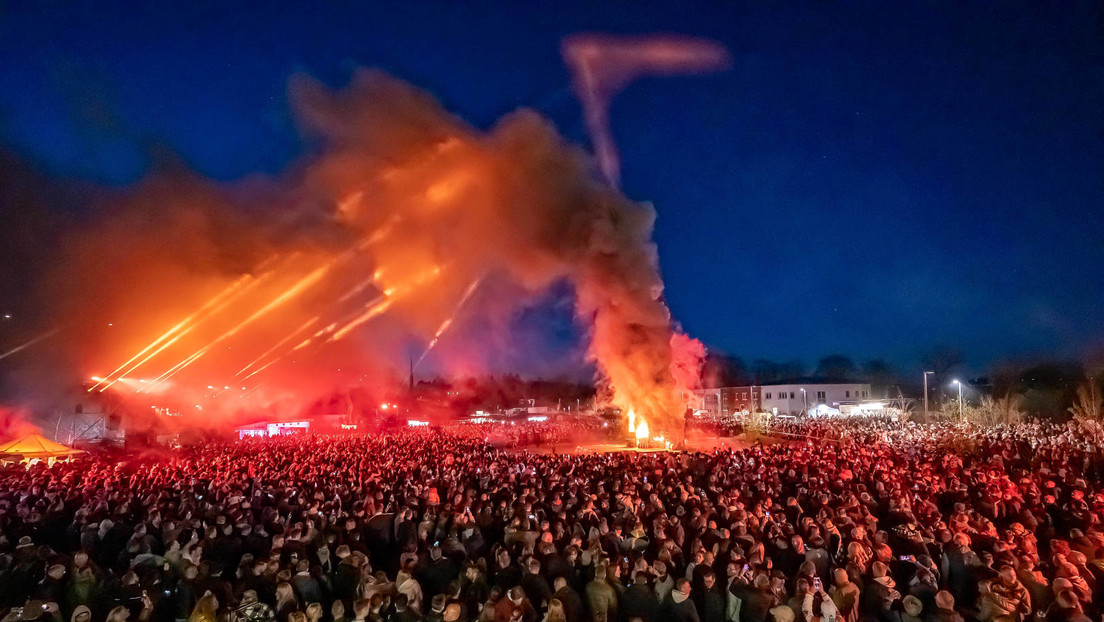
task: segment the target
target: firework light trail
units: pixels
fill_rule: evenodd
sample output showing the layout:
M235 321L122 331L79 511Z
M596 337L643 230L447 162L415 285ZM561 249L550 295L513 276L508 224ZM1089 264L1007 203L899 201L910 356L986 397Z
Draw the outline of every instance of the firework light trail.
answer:
M386 312L394 301L394 297L388 297L381 300L359 316L354 319L341 328L334 331L328 342L340 340L357 328L374 318ZM298 349L308 344L310 340L295 348Z
M439 276L441 272L441 266L436 266L414 278L411 282L400 287L389 287L384 289L382 299L371 305L360 315L347 323L339 329L335 330L327 342L339 341L360 326L386 312L395 301L414 291L419 287ZM298 347L304 347L305 343Z
M234 376L239 376L280 348L297 335L306 330L319 321L320 316L315 316L309 320L293 332L286 336L273 346L237 372Z
M413 367L417 368L429 353L437 344L444 333L450 328L458 314L482 282L483 277L479 276L465 290L452 314L444 320L417 361L414 363Z
M220 294L207 303L198 311L164 334L141 352L110 375L119 373L118 377L108 382L98 390L102 393L113 385L188 334L203 322L216 315L263 280L267 274L255 280L250 275L245 275ZM121 373L119 371L167 336L171 335L184 325L188 325L185 329L180 331L136 363ZM212 307L212 303L232 291L233 293ZM236 289L243 282L248 282L244 288ZM102 379L98 384L103 383L111 376ZM88 390L96 389L95 385Z
M251 277L244 275L208 301L197 310L176 325L172 327L116 369L102 378L87 391L91 392L104 383L109 382L111 378L117 374L124 375L143 363L146 359L124 372L125 368L139 358L160 344L197 319L203 313L239 287L247 279Z
M138 392L149 392L181 371L205 353L212 347L233 336L256 320L289 301L295 298L322 278L337 261L333 261L317 268L309 274L301 279L281 294L232 328L216 338L192 355L143 388L138 389Z
M38 343L51 337L60 331L62 327L57 327L22 344L0 355L0 360L6 358Z
M673 326L652 237L656 211L615 191L617 167L603 166L610 184L595 178L594 159L557 132L553 124L530 110L509 114L485 132L465 123L428 94L380 71L357 70L345 88L336 91L303 75L289 86L298 121L321 146L292 174L255 189L251 184L225 186L187 178L137 187L113 215L74 235L78 243L51 268L71 276L70 282L111 280L96 308L135 319L127 342L103 330L100 314L65 315L87 303L82 292L63 283L49 288L60 318L42 326L66 325L75 334L50 355L84 375L118 367L104 378L93 378L97 389L112 382L133 411L179 409L222 389L227 393L184 417L206 425L226 425L246 409L282 416L317 402L344 380L332 371L343 368L383 376L407 347L407 334L435 354L445 338L456 339L478 304L493 322L508 322L519 299L483 295L477 277L493 274L535 293L565 280L573 286L575 314L588 325L586 355L609 390L610 404L636 413L657 429L681 416L681 391L692 387L672 374L674 360L697 361L688 348L672 349ZM564 43L573 76L604 130L609 99L632 79L644 74L698 72L718 53L683 40L611 40L592 36ZM238 289L213 302L207 299L246 271L261 277L257 259L276 259L268 279L199 326L192 326ZM260 387L249 375L276 375L294 360L298 365L245 406L223 386ZM143 252L102 257L103 246L142 245ZM381 336L371 351L350 344L362 336ZM165 222L174 228L172 244L164 242ZM616 153L598 146L601 161ZM156 426L176 423L159 417Z
M136 392L149 392L180 370L195 361L207 352L208 348L205 347L178 363L160 376L144 386L136 390Z

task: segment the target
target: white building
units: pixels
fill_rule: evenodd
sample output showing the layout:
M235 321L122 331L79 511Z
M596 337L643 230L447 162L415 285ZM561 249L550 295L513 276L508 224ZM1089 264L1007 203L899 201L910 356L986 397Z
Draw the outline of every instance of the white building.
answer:
M825 412L826 408L816 408L821 405L839 412L844 407L856 405L872 398L870 384L866 383L816 378L799 378L777 383L766 383L760 387L762 410L769 413L784 415L797 415L803 412Z

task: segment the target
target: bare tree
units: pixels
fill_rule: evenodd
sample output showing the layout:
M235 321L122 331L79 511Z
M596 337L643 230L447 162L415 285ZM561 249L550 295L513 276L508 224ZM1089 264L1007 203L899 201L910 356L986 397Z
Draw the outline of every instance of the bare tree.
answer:
M1067 410L1076 419L1084 419L1098 421L1102 419L1102 411L1104 411L1104 402L1102 402L1096 379L1089 376L1078 388L1074 404Z
M995 399L988 396L983 397L979 405L970 409L968 420L979 425L988 426L1003 424L1014 424L1023 420L1024 414L1021 405L1022 399L1017 395L1009 394L1004 397Z

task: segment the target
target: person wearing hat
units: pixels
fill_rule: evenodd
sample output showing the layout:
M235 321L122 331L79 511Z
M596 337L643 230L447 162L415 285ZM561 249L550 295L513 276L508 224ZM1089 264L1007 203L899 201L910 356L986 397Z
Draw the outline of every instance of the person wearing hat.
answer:
M901 622L922 622L923 605L920 599L910 594L906 596L902 599L902 611L900 614Z

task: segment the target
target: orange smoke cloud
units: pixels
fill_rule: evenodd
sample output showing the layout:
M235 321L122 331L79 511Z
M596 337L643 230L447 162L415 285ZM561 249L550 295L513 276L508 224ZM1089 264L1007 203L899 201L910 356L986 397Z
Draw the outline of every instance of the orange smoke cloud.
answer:
M478 131L447 112L427 94L379 71L360 71L346 88L334 92L305 77L296 77L289 90L302 130L314 139L319 151L276 179L252 179L223 187L188 175L156 175L105 210L98 221L73 233L49 284L55 312L73 323L50 353L84 379L115 370L110 391L132 413L169 413L223 421L243 413L292 414L353 384L374 383L389 368L404 367L397 354L411 337L426 343L463 329L459 316L502 317L525 301L472 295L475 282L508 282L533 296L562 281L573 285L578 322L587 329L587 351L616 406L634 410L656 428L675 422L685 409L683 394L694 382L702 351L698 342L676 335L665 303L652 231L656 213L650 205L634 203L595 177L588 154L565 141L547 121L528 109L508 114L487 132ZM198 320L187 320L242 278L251 288Z

